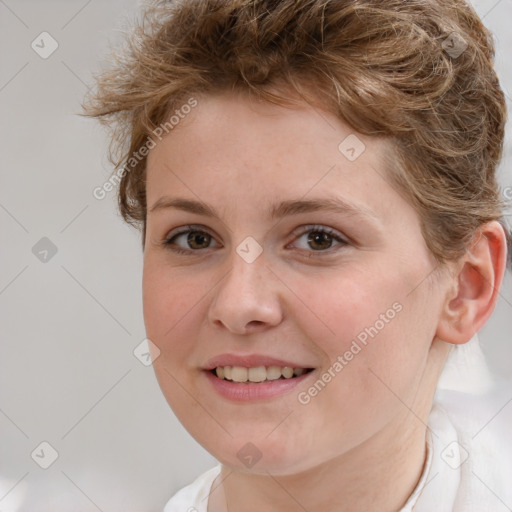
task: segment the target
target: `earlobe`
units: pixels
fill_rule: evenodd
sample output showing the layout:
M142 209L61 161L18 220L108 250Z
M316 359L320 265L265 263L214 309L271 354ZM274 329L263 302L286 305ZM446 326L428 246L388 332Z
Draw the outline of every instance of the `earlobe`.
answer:
M468 342L484 325L494 310L499 294L506 266L507 248L505 232L501 224L497 221L491 221L480 227L466 253L459 261L456 267L456 271L452 276L452 285L446 295L446 300L441 313L436 336L447 343L460 344Z

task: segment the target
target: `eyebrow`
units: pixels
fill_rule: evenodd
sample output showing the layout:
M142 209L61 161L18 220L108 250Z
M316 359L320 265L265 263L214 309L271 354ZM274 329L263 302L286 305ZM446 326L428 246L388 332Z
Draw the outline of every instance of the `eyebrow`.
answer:
M371 210L363 206L350 203L338 197L330 197L328 198L306 200L288 200L274 205L270 205L270 212L269 216L271 220L304 213L323 211L346 215L359 217L380 222L380 217ZM163 195L148 211L153 212L165 209L176 209L199 215L215 218L220 218L214 208L207 204L199 201L182 198L171 198Z

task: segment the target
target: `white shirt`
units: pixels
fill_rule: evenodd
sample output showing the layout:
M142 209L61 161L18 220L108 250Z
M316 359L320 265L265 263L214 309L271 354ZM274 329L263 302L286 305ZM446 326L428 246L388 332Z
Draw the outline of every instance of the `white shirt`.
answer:
M454 347L441 376L428 422L427 439L427 458L423 473L415 489L404 506L398 512L506 512L512 510L512 385L508 383L499 386L493 381L476 336L465 345ZM220 474L221 466L219 464L200 476L192 483L178 491L166 504L163 512L207 512L208 497L215 478Z

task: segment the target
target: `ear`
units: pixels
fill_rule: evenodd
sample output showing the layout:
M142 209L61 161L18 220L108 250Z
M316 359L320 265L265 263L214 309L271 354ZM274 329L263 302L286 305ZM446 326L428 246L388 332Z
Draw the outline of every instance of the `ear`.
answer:
M507 244L505 232L501 224L497 221L491 221L479 227L465 255L460 258L455 266L455 272L451 275L452 284L449 288L440 318L436 334L441 340L454 344L462 344L468 342L484 325L494 310L498 298L506 267L507 253Z

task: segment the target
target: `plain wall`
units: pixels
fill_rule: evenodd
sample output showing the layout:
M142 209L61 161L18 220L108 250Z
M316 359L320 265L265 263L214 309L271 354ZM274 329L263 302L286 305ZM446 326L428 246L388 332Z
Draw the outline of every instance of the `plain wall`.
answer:
M61 511L158 511L175 491L217 462L183 430L162 396L152 370L135 358L133 351L145 337L141 298L142 253L139 234L119 220L114 192L101 201L94 198L91 191L105 182L111 169L106 157L107 141L104 131L95 121L79 117L80 104L106 54L109 40L115 41L129 16L138 10L135 0L88 1L84 0L6 0L0 3L0 78L1 148L0 221L2 238L0 283L1 333L0 390L0 510ZM512 279L508 272L496 310L479 337L495 373L512 380ZM475 6L497 39L497 67L511 108L512 104L511 22L512 5L509 0L476 0ZM30 455L45 440L58 451L58 459L47 469L40 468ZM45 30L58 42L58 48L47 60L40 57L30 45ZM499 169L502 187L512 186L512 131L509 127L504 161ZM47 263L39 260L32 247L49 250Z

